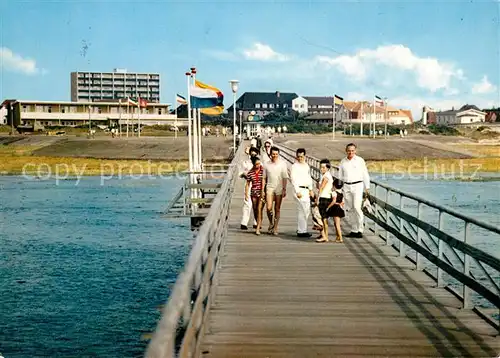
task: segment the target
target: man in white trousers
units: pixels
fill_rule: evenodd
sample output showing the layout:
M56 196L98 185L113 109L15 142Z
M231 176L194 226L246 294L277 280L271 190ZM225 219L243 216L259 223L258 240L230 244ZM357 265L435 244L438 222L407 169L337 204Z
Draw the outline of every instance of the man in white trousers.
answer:
M245 149L246 153L249 154L249 158L245 160L240 164L239 177L246 180L246 175L249 170L253 167L251 160L251 158L258 155L258 150L253 147ZM242 230L248 230L248 223L251 215L252 209L252 204L251 200L246 200L244 195L244 200L242 210L242 216L240 228ZM256 227L256 223L254 218L254 228Z
M351 230L347 237L362 238L364 229L363 225L364 221L364 216L362 210L363 193L369 194L370 182L370 177L364 159L356 155L356 145L350 142L346 147L346 157L342 159L339 165L339 179L343 181L343 189L346 213L346 221Z
M303 147L296 150L296 157L297 161L291 166L290 175L290 179L294 189L296 198L298 223L297 234L298 237L311 237L312 235L307 230L307 223L310 212L310 197L313 187L313 182L310 173L310 167L305 161L306 151Z

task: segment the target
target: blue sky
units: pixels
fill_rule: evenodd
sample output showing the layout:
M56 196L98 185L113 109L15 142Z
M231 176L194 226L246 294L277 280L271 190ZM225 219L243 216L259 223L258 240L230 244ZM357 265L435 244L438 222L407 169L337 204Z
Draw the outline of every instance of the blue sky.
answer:
M339 95L352 100L371 99L374 94L388 98L390 105L412 109L416 116L423 103L440 110L470 102L482 107L500 104L500 57L500 2L496 1L317 1L159 1L135 2L113 1L7 1L0 3L0 98L52 100L70 100L70 71L110 71L116 67L141 72L158 72L161 76L161 102L173 103L176 92L186 95L185 71L192 66L197 66L200 80L218 87L224 92L228 106L232 97L227 80L235 78L241 81L240 91L289 91L304 95Z

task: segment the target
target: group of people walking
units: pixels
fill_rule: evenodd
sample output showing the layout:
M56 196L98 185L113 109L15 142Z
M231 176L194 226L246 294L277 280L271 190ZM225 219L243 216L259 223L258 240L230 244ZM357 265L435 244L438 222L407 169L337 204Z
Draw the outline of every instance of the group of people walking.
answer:
M253 225L256 235L261 235L264 207L269 221L267 233L273 235L279 235L278 227L280 218L282 201L287 197L287 185L289 181L293 189L292 197L296 201L297 213L297 237L312 237L308 229L308 218L312 215L314 225L313 228L321 232L315 240L320 243L329 241L328 223L330 218L333 218L336 235L336 242L343 242L341 223L350 229L347 237L361 238L363 234L363 215L362 206L363 196L369 192L370 179L364 159L356 155L356 146L353 142L346 146L346 156L340 162L337 176L332 175L331 164L327 158L320 161L321 178L315 186L311 174L311 169L306 160L306 151L303 147L296 150L296 161L289 170L285 161L280 158L280 149L274 145L271 138L264 142L261 155L260 141L251 143L250 147L246 148L246 153L250 156L241 164L240 177L246 180L241 230L247 230L251 214L253 210Z

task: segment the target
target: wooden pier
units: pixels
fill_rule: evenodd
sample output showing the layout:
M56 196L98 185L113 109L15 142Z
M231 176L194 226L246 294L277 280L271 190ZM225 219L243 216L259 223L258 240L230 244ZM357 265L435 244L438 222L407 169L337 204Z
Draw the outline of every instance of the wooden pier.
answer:
M296 206L293 198L288 197L283 202L279 237L239 230L244 181L236 177L234 167L229 169L227 176L200 231L184 270L179 277L147 352L147 357L389 357L496 357L500 355L500 340L497 314L500 306L499 281L500 259L467 245L467 233L463 242L447 236L438 229L429 230L419 216L410 218L381 199L390 194L377 195L377 187L373 193L377 212L366 220L368 228L363 239L344 238L345 243L317 243L313 240L296 237ZM471 302L471 290L488 299L495 308L489 316ZM462 294L443 282L443 271L464 284ZM427 259L437 267L437 276L422 266L422 259ZM444 246L465 254L461 265ZM486 275L480 278L477 273L482 265L487 265ZM472 219L466 222L466 234L468 225L483 225ZM500 235L500 229L486 225L487 229ZM411 250L417 255L413 261L408 255ZM445 208L438 215L454 213ZM479 265L473 274L471 262ZM312 166L316 158L307 158ZM401 215L396 221L394 213Z

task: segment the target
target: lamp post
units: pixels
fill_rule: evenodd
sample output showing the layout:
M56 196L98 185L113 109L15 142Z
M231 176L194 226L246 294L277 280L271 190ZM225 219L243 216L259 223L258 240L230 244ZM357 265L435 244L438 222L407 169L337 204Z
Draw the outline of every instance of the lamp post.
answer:
M231 89L233 93L233 147L234 153L236 150L236 94L238 90L239 85L239 81L237 80L230 80Z
M239 126L239 142L241 146L242 140L242 134L243 130L242 125L242 120L243 112L241 109L239 112L240 123Z

